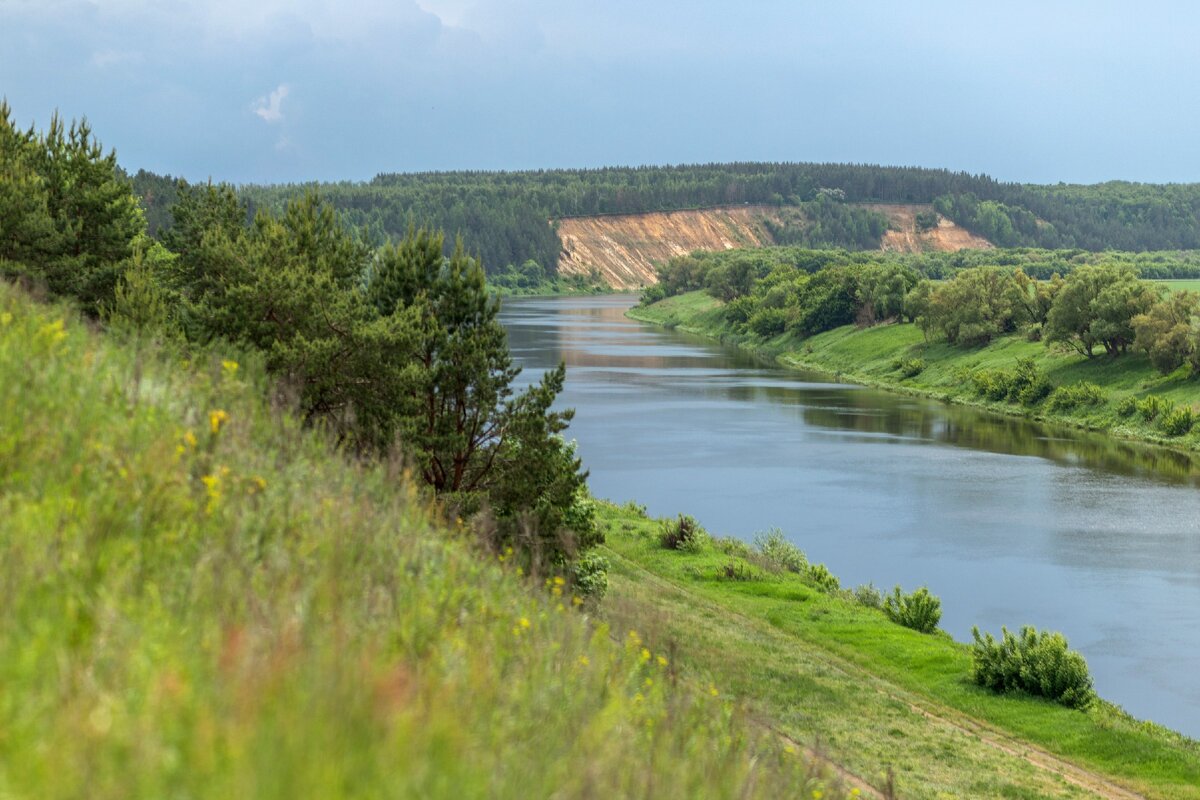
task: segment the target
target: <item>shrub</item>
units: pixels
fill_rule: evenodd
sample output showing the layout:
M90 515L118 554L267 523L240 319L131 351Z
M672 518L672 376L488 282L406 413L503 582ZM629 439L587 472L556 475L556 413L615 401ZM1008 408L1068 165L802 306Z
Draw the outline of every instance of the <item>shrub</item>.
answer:
M854 599L861 605L872 608L880 609L883 605L883 594L869 582L868 584L858 586L854 591Z
M718 578L734 581L749 581L756 580L758 577L750 567L746 563L739 561L730 561L721 567L718 573Z
M1091 678L1085 661L1079 653L1069 649L1066 639L1058 632L1038 632L1033 626L1024 626L1017 637L1003 627L1001 641L997 642L990 634L980 635L978 628L973 628L972 676L976 683L997 692L1021 691L1045 697L1072 708L1085 708L1095 696Z
M729 556L738 558L749 559L755 555L754 549L747 543L741 540L730 537L716 539L712 540L717 549L722 553Z
M1171 409L1163 414L1158 425L1161 431L1168 436L1181 436L1189 432L1195 424L1196 415L1190 406L1178 406Z
M772 337L784 332L787 325L787 314L784 309L776 308L764 308L755 312L749 319L748 324L750 329L755 335L765 338Z
M892 369L900 372L902 378L909 378L914 377L922 372L927 366L925 360L918 358L897 358L892 363Z
M1098 405L1103 403L1106 397L1105 392L1096 384L1085 381L1081 381L1069 386L1061 386L1053 390L1047 400L1047 409L1054 411L1068 410L1083 405Z
M1014 371L1000 370L978 370L970 374L970 380L976 392L989 400L1015 402L1028 406L1034 405L1047 397L1055 388L1037 366L1033 359L1017 359L1017 365Z
M1138 411L1138 400L1134 397L1130 396L1125 398L1117 405L1116 410L1117 414L1122 417L1127 417L1131 416Z
M604 557L594 552L586 552L577 558L572 567L572 575L575 588L582 597L598 601L602 599L608 588L608 573L610 566L609 561Z
M674 520L665 520L660 530L660 543L665 549L682 550L692 552L699 550L703 544L705 535L702 529L693 517L681 514Z
M1169 411L1173 404L1155 395L1150 395L1136 402L1136 409L1143 419L1148 422L1152 421L1161 414Z
M807 559L804 553L795 545L786 539L781 530L777 528L773 528L765 534L760 534L755 537L754 544L762 558L769 563L782 569L796 573L802 573L807 566Z
M808 567L806 571L806 576L808 580L827 593L832 593L838 591L840 587L840 583L837 577L832 574L824 564L815 564Z
M888 618L899 624L923 633L931 633L937 628L941 615L940 599L930 593L926 587L921 587L907 596L903 595L900 587L896 586L892 594L883 599L883 609Z

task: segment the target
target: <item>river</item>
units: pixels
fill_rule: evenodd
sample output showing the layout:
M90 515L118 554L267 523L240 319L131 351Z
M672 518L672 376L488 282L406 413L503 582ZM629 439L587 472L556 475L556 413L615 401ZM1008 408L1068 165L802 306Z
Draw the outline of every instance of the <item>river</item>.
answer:
M1089 662L1099 694L1130 712L1200 738L1200 467L1186 456L992 414L840 383L776 366L708 340L632 321L623 316L635 298L615 297L508 299L501 312L514 356L530 381L563 359L569 371L560 405L577 409L568 436L577 440L594 495L618 501L636 500L657 516L691 513L712 533L748 539L774 526L849 586L870 582L881 588L927 586L943 600L942 628L966 642L973 624L992 632L1028 624L1062 631Z

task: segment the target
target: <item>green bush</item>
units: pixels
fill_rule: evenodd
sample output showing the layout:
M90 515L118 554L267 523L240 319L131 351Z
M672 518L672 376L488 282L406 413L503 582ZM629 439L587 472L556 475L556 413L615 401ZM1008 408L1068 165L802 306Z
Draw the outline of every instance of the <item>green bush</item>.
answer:
M660 544L667 549L697 552L702 546L707 535L692 516L680 514L675 520L665 520L660 529Z
M1185 435L1191 430L1196 420L1196 414L1190 406L1178 406L1171 409L1163 414L1158 424L1159 429L1165 434L1172 437Z
M973 628L972 675L976 683L997 692L1022 691L1047 698L1072 708L1085 708L1095 696L1092 683L1085 660L1079 653L1070 650L1063 634L1055 632L1038 632L1033 626L1024 626L1017 637L1003 627L1001 641L997 642L990 634L980 635L978 628Z
M716 576L721 579L733 581L751 581L756 580L760 577L753 571L751 567L744 562L740 561L730 561L721 567Z
M1007 401L1029 406L1035 405L1054 391L1054 387L1031 358L1018 359L1015 370L978 370L971 373L969 378L977 394L993 401Z
M1130 396L1121 400L1116 409L1117 414L1122 417L1127 417L1131 416L1138 411L1138 400L1134 397Z
M806 576L808 580L827 593L832 593L838 591L840 587L840 580L830 572L824 564L815 564L808 567L806 571Z
M611 565L606 558L594 552L586 552L577 558L572 566L572 574L574 585L578 593L583 597L597 601L603 598L608 588L608 573Z
M922 372L927 366L925 360L918 358L896 358L891 365L893 370L900 372L902 378L909 378L914 377Z
M930 593L926 587L921 587L907 596L902 594L901 588L897 585L892 594L883 599L883 610L889 619L896 623L923 633L931 633L936 630L941 616L941 608L940 599Z
M775 336L784 332L787 325L787 314L784 309L776 308L764 308L755 312L749 319L748 324L750 329L755 335L766 338Z
M1106 396L1105 392L1096 384L1086 381L1082 381L1069 386L1061 386L1053 390L1048 397L1046 407L1052 411L1069 410L1084 405L1099 405L1105 402Z
M1173 404L1155 395L1150 395L1136 402L1136 409L1146 423L1152 421L1172 408Z
M754 542L755 547L763 559L772 565L791 572L800 573L804 571L808 564L805 554L795 545L786 539L781 530L776 527L766 533L756 535Z
M861 605L872 608L881 609L883 605L883 595L873 584L869 583L857 587L854 591L854 599Z

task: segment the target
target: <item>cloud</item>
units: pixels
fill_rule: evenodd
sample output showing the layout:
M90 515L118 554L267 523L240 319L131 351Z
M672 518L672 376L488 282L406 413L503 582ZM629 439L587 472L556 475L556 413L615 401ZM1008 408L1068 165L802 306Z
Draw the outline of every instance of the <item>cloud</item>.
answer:
M282 101L289 95L289 88L287 84L281 84L267 96L258 98L255 102L254 113L268 123L274 123L282 121L284 117L281 109Z

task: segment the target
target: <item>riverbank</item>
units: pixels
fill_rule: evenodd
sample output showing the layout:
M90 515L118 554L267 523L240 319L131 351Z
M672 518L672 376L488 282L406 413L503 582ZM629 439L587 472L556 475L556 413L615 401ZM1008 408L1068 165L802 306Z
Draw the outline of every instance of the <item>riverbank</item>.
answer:
M1101 701L1081 712L1025 695L996 695L971 683L969 648L943 634L923 635L890 622L879 610L855 600L853 593L823 588L811 575L791 572L738 541L706 539L688 551L664 549L659 538L662 524L636 506L601 504L600 518L605 527L611 587L603 608L615 631L635 627L653 651L666 653L688 679L722 696L737 696L749 705L751 716L791 740L807 744L871 787L882 790L892 769L898 795L905 798L974 797L1200 798L1200 744L1158 726L1139 722Z
M1183 369L1167 376L1160 375L1142 355L1132 354L1113 359L1103 356L1090 359L1076 353L1060 351L1015 334L998 338L982 348L958 348L942 342L926 342L919 328L912 324L891 324L862 329L848 325L804 339L789 333L771 338L736 333L724 319L723 304L700 290L631 309L626 314L633 319L716 339L772 358L789 367L823 373L845 381L1090 431L1101 431L1116 438L1158 445L1189 453L1200 451L1200 424L1183 435L1169 436L1161 427L1166 414L1159 412L1149 419L1139 408L1127 413L1130 402L1155 397L1162 403L1191 408L1200 396L1200 387ZM1102 395L1070 407L1052 408L1044 401L1030 407L1002 400L989 400L977 390L971 376L982 371L1014 371L1019 359L1029 359L1053 386L1070 387L1085 382L1098 386Z

